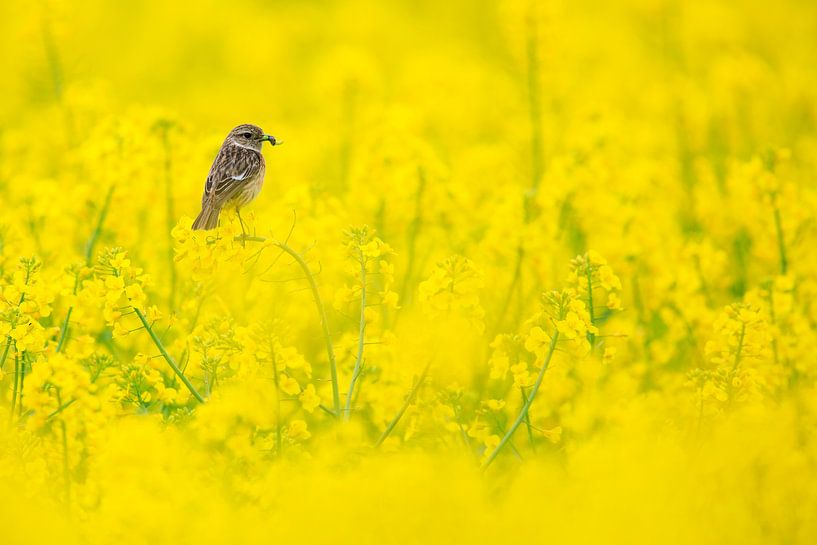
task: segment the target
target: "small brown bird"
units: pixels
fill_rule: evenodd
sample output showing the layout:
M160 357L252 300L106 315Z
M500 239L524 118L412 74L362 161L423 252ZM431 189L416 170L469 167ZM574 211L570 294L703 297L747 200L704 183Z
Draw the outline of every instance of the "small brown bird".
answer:
M282 144L275 137L265 134L260 127L250 124L243 124L232 129L224 141L211 167L206 182L202 202L202 209L191 228L196 230L217 228L220 211L227 206L235 206L243 230L243 222L240 215L240 209L256 198L262 188L265 172L265 161L261 151L263 142L268 141L273 146Z

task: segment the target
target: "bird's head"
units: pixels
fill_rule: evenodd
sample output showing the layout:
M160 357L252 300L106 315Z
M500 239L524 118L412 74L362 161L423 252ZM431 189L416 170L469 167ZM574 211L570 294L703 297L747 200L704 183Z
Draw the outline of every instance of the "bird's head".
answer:
M274 146L283 143L272 136L265 133L260 127L250 124L243 124L233 128L227 137L227 142L246 148L255 150L260 152L263 144L266 140Z

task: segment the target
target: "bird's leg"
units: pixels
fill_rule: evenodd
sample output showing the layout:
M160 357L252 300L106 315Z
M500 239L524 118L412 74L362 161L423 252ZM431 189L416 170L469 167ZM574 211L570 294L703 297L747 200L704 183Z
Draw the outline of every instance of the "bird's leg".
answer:
M236 208L236 212L242 229L242 246L246 246L246 238L247 236L243 220L240 214L240 208Z

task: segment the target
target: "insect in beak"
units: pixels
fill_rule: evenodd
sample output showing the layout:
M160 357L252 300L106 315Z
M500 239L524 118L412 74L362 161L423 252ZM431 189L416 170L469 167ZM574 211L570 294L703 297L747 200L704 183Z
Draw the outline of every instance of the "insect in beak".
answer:
M272 146L280 145L284 142L283 141L275 140L277 139L273 136L264 134L261 139L262 143L264 141L268 141L270 142Z

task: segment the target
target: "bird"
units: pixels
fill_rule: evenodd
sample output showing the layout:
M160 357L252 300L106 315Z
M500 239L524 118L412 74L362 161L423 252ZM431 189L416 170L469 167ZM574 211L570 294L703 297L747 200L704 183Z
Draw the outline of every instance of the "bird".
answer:
M240 215L240 209L255 199L261 191L265 173L265 161L261 151L264 142L270 142L271 146L281 145L281 141L266 133L258 126L251 124L241 124L232 129L225 139L213 162L206 180L200 212L192 226L192 230L209 230L217 227L220 213L224 207L235 207L242 229L245 234L243 221Z

